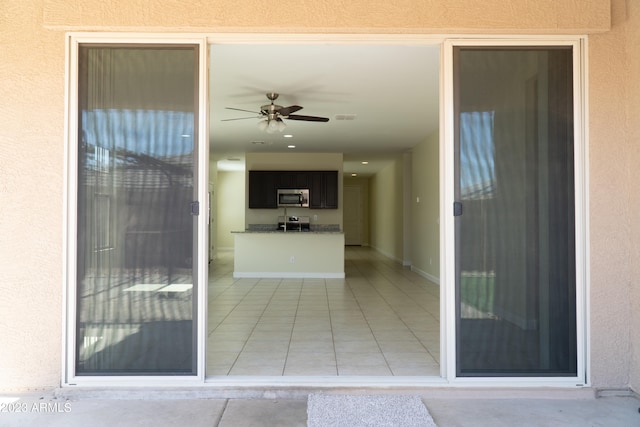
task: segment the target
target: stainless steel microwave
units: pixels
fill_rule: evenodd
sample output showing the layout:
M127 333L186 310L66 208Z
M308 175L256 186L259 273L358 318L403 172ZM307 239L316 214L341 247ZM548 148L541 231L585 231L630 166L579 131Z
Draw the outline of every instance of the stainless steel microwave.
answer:
M278 207L309 207L309 189L277 189L277 199Z

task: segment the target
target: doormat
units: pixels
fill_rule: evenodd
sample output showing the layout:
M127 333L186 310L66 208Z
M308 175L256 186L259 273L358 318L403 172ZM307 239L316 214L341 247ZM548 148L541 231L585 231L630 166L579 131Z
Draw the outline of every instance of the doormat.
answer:
M438 427L419 396L392 395L351 395L323 394L309 394L307 409L308 419L307 423L308 427L424 427Z

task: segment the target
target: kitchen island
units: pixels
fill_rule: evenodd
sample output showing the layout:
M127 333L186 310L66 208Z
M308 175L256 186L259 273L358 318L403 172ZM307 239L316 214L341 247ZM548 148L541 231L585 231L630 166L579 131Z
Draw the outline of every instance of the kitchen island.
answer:
M238 278L344 278L344 233L340 231L292 231L246 230L233 233L235 238L234 261L234 270L233 277Z

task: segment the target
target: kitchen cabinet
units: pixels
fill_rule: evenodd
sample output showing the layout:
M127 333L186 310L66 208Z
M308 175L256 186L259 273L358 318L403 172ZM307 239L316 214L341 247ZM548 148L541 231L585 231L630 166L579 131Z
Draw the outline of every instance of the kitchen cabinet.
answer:
M310 189L310 209L338 209L338 171L263 171L251 170L249 174L249 190L248 205L250 209L277 209L277 188L290 189Z
M249 190L248 205L250 209L273 209L277 208L277 197L276 192L277 188L276 175L271 171L249 171Z
M294 171L289 173L291 177L291 182L292 188L299 189L305 189L309 188L309 183L308 172L304 171Z
M309 188L308 172L304 171L275 171L273 172L276 177L277 185L276 187L282 189L305 189Z
M323 207L329 209L338 209L338 175L337 171L331 171L324 174L325 202Z
M309 172L310 192L310 197L309 208L316 209L338 209L338 180L337 171L314 171Z

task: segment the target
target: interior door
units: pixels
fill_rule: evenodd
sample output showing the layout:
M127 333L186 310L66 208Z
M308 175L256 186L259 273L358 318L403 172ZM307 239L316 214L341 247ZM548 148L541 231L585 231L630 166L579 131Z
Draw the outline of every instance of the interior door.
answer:
M362 190L360 186L344 186L343 195L343 201L344 205L343 212L343 218L345 237L345 245L349 245L358 246L362 245L362 228L363 224L362 199Z
M456 376L577 376L576 263L575 220L573 46L509 47L455 47L453 52L454 82L455 175L456 299Z
M197 375L198 266L198 160L200 47L195 45L84 44L78 50L77 238L75 366L75 375Z

